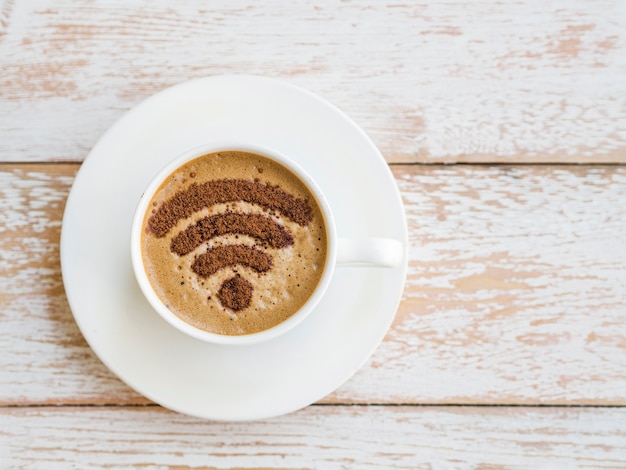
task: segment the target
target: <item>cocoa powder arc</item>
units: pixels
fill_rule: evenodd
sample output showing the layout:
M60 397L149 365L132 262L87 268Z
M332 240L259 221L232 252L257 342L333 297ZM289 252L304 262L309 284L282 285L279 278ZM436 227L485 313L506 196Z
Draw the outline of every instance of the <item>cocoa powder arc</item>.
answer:
M181 166L165 179L152 198L144 221L141 241L143 262L148 279L159 298L178 317L197 328L222 335L242 335L263 331L284 321L300 309L315 290L323 272L328 242L324 219L314 196L304 183L288 169L274 161L255 153L236 151L222 151L201 156Z

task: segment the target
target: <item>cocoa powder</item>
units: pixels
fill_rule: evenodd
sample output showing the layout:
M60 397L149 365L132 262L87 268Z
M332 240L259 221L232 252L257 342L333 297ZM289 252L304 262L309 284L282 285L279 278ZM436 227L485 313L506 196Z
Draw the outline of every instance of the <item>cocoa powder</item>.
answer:
M257 204L269 210L275 210L288 217L300 225L305 226L312 220L312 211L306 200L297 198L281 189L280 187L260 182L240 179L223 179L197 183L193 183L186 189L177 193L171 198L163 203L148 220L148 228L158 237L163 237L174 227L179 220L186 218L202 209L216 204L241 201Z
M222 305L234 311L242 310L249 307L252 296L253 290L251 283L239 275L237 275L223 282L219 291L218 292L218 298Z
M207 217L188 227L173 238L171 245L171 251L182 257L189 253L206 241L218 236L230 234L243 234L254 238L263 243L275 248L284 248L293 244L293 237L287 229L276 222L270 217L264 215L228 212Z
M228 245L224 246L217 246L198 256L192 264L192 268L195 273L204 277L208 277L217 272L223 268L239 264L250 267L258 272L265 272L270 270L272 266L272 259L270 255L255 248L244 245Z

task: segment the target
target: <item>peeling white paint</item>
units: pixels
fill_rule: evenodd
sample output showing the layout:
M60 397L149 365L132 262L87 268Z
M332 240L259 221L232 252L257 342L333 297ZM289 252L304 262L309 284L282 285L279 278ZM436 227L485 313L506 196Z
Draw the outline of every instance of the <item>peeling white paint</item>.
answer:
M626 169L619 167L455 167L395 166L394 171L404 199L411 237L409 277L396 323L369 363L325 402L467 402L498 403L519 402L574 403L591 400L602 403L622 402L626 385L626 253ZM72 401L95 397L117 396L127 400L143 400L114 377L92 354L74 324L63 294L58 249L62 208L76 168L52 165L49 172L26 172L19 168L0 172L0 194L8 210L0 213L6 228L0 238L0 272L3 281L0 338L5 354L0 372L0 401Z
M578 0L551 4L519 2L471 2L401 3L375 0L324 3L292 2L277 7L273 2L223 1L200 5L194 0L121 3L113 8L106 3L79 2L61 3L16 1L0 49L0 63L2 67L0 128L5 129L0 146L0 159L5 161L82 160L105 129L138 101L166 87L191 78L224 73L248 73L283 78L320 94L352 116L371 136L391 161L624 161L626 135L626 14L620 2Z
M405 204L411 240L411 260L404 297L395 326L370 362L370 368L361 371L333 397L338 400L360 395L374 401L403 400L440 403L473 402L524 402L563 403L583 401L622 402L626 391L626 172L622 167L580 168L512 167L450 167L394 167ZM376 374L377 383L371 383L371 374Z
M178 415L157 407L117 406L149 403L111 374L87 346L69 311L60 273L58 245L63 206L77 166L8 164L0 168L0 405L0 463L13 468L144 466L297 467L351 468L626 467L624 412L621 408L426 407L401 404L623 404L626 394L626 174L624 167L393 167L406 203L411 238L409 278L396 322L371 360L346 384L323 401L328 403L265 422L238 424L211 423ZM314 91L346 111L370 135L390 162L626 162L626 9L623 2L578 0L550 2L391 2L374 0L318 2L180 1L90 2L9 0L0 3L0 162L82 161L102 133L134 104L165 87L191 78L224 73L251 73L281 78ZM360 403L390 404L395 406L341 406Z
M618 409L587 409L439 407L322 407L316 406L276 419L246 423L214 423L181 416L158 408L132 408L128 409L78 408L8 409L0 414L0 438L4 437L4 463L11 468L31 468L41 462L55 462L64 467L86 467L97 469L142 467L155 468L187 467L236 468L327 468L331 469L424 468L577 468L581 467L614 468L625 466L626 411Z

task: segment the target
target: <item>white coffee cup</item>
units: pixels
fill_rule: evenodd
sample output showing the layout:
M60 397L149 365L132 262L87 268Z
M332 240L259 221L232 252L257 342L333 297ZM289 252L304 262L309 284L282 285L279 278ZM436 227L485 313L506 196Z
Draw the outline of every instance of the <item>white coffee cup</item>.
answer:
M240 142L214 142L194 148L181 154L159 171L149 184L141 196L135 211L131 232L131 259L136 279L143 294L155 311L172 326L184 333L198 339L212 343L238 345L255 343L272 339L287 332L305 319L315 308L324 295L331 281L335 268L342 266L364 266L393 267L402 263L406 247L399 241L387 238L373 238L351 239L338 237L331 208L324 194L312 178L295 162L280 152L260 145ZM315 198L324 219L327 233L327 247L325 264L320 280L312 294L299 310L281 323L263 331L241 335L217 334L203 330L184 321L169 309L155 292L146 272L142 255L141 242L144 219L147 211L151 211L150 201L165 179L180 167L192 160L204 155L221 151L238 151L247 152L263 156L280 164L295 174L308 188Z

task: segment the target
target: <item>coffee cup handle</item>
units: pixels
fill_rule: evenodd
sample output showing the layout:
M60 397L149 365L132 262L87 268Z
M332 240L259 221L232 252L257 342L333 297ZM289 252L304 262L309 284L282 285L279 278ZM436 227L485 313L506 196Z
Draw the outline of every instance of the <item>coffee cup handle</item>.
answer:
M400 265L404 258L404 246L400 241L388 238L367 238L361 239L339 238L337 248L337 266L369 266L392 267Z

